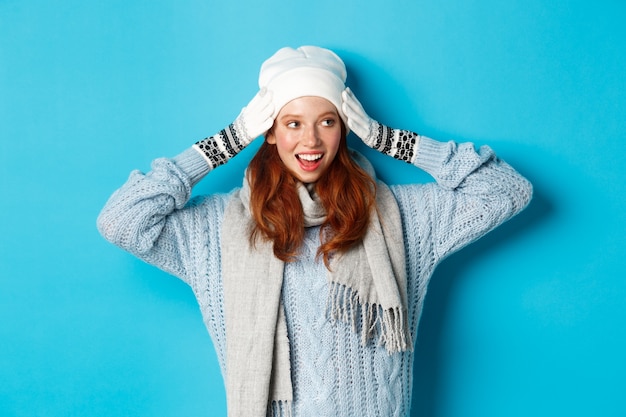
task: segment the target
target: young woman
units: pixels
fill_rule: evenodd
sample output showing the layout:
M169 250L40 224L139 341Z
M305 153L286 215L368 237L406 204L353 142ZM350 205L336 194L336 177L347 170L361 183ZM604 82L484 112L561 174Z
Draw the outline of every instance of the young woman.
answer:
M469 143L439 142L409 131L390 128L371 119L346 85L346 69L340 58L329 50L313 47L280 49L262 65L259 80L260 90L229 127L199 142L172 159L155 159L150 173L132 172L127 182L111 196L98 219L98 228L105 238L146 261L183 279L192 288L215 346L225 381L229 416L409 416L413 362L412 349L429 278L440 261L521 211L531 199L532 185L485 146L477 150ZM388 186L379 181L367 160L346 146L348 128L374 149L425 170L435 178L435 183ZM248 167L242 187L227 194L189 198L193 186L263 133L266 139Z

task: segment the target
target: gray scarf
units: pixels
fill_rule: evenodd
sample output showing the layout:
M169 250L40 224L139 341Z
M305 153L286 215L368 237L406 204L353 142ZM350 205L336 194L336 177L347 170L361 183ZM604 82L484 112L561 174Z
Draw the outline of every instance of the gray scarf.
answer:
M237 191L227 206L222 231L223 278L226 331L226 385L228 417L265 417L270 408L281 408L290 416L292 393L287 327L281 298L284 264L274 256L272 243L258 239L254 248L250 244L249 237L253 222L249 209L250 188L245 179L242 189ZM389 188L381 182L377 182L376 210L371 213L369 228L362 242L332 259L329 274L329 313L331 318L352 324L354 332L359 333L363 344L373 337L391 353L412 349L406 314L406 277L404 248L400 214L396 201ZM315 193L300 183L298 189L305 216L305 227L320 226L325 220L325 211ZM362 156L354 151L352 157L374 177L373 166Z

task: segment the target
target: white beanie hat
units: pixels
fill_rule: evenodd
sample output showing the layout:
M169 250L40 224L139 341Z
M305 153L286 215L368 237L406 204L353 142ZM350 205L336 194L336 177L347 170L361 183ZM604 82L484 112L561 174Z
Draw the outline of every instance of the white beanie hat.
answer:
M327 49L314 46L302 46L296 49L286 47L279 50L262 64L259 76L259 87L272 92L272 97L275 107L273 118L279 113L283 106L292 100L300 97L311 96L323 98L334 104L347 129L347 119L342 110L342 92L345 88L345 83L347 75L345 64L335 53Z

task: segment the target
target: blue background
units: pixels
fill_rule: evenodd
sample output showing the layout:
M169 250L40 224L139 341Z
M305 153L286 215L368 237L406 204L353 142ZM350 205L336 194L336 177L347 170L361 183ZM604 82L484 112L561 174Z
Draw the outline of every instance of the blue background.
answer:
M470 1L301 1L117 0L104 2L0 0L0 416L225 416L224 391L212 347L191 292L182 282L146 265L104 241L96 232L95 219L104 202L135 167L146 171L152 158L174 155L230 123L255 92L260 63L280 47L314 44L332 48L347 61L350 85L373 117L390 126L410 129L435 138L488 144L535 184L535 199L524 213L442 264L430 285L416 350L413 416L626 416L626 313L626 274L624 133L626 129L626 2L617 1L480 0ZM202 193L226 190L241 183L241 172L257 143L196 187ZM424 173L368 151L382 177L391 183L431 181Z

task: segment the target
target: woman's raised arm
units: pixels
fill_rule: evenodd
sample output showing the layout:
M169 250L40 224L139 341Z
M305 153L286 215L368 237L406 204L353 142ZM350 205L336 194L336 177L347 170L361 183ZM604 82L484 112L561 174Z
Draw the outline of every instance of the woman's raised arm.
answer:
M160 158L153 161L150 172L133 171L125 184L111 196L98 217L97 226L101 234L109 241L146 261L188 281L193 268L193 252L191 235L198 232L213 233L205 228L211 227L211 211L223 210L223 201L218 197L189 202L192 188L211 170L225 163L248 145L251 141L271 127L273 108L270 95L261 90L242 111L232 124L215 135L205 138L172 159Z

